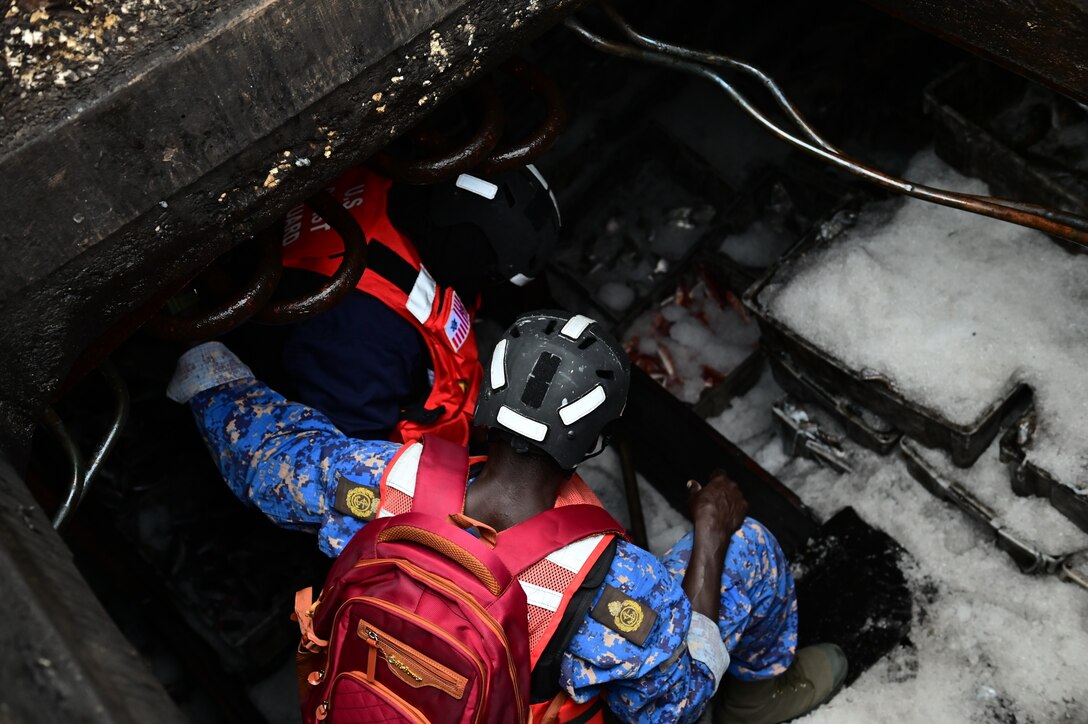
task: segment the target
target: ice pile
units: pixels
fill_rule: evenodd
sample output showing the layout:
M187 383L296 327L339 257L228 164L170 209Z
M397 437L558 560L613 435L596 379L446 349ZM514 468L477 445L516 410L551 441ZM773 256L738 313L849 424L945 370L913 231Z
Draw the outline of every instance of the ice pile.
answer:
M662 307L653 307L635 319L625 334L625 346L634 363L684 402L695 403L704 390L722 382L735 367L754 352L759 336L757 325L749 320L742 306L729 292L718 290L708 278L689 289L683 281Z
M1083 365L1088 356L1088 256L1070 255L1039 232L914 200L866 208L855 228L819 253L809 254L776 276L785 281L769 286L760 296L773 315L855 371L872 370L888 378L903 395L965 428L975 426L994 404L1022 382L1032 386L1040 423L1027 458L1067 483L1088 482L1088 378ZM959 176L928 151L915 158L906 176L919 182L987 194L985 184Z
M784 394L766 371L759 383L710 423L794 491L823 520L847 505L853 506L867 522L887 532L909 551L916 564L906 570L916 605L909 642L863 674L854 684L797 724L868 724L893 721L907 724L1017 722L1088 722L1088 693L1083 680L1088 666L1088 597L1083 589L1051 577L1023 575L981 527L970 525L961 511L929 494L908 472L897 456L881 457L856 447L850 450L857 467L850 475L839 475L810 461L785 456L770 413L770 404ZM640 477L639 483L652 551L661 556L691 525ZM627 514L617 456L610 451L581 465L579 471L613 514L625 523ZM991 485L1006 484L995 468L986 473Z
M957 483L994 514L993 522L1019 539L1030 543L1042 553L1059 556L1082 550L1088 550L1088 535L1051 505L1047 500L1037 497L1021 497L1014 494L1007 483L1006 465L999 460L999 442L995 440L976 462L968 469L956 468L947 452L916 445L912 447L929 468L946 480Z
M720 244L719 251L739 264L749 267L762 268L770 266L796 239L796 235L768 221L756 220L744 230L726 237Z
M841 476L808 460L785 457L770 415L770 402L784 394L767 372L759 383L710 423L794 491L823 520L846 506L853 506L868 523L886 531L909 551L915 562L906 572L916 600L910 642L877 664L825 706L797 722L805 724L866 724L892 721L913 724L940 722L1088 722L1088 694L1083 673L1088 669L1088 597L1083 589L1052 577L1022 575L1009 557L992 545L991 535L979 526L970 525L962 511L934 497L912 479L898 456L883 457L852 446L855 471ZM1008 486L1004 473L995 466L983 468L978 483L982 487Z

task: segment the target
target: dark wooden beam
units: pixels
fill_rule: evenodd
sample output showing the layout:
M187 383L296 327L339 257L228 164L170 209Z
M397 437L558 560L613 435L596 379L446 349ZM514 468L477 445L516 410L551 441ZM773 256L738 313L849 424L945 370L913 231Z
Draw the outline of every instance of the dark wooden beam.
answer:
M0 689L0 720L7 722L182 722L181 715L131 645L121 635L99 603L88 590L72 559L72 555L7 461L0 457L0 606L5 613L0 622L0 677L5 683Z
M196 18L183 46L166 34L131 56L123 71L89 78L78 94L45 94L29 108L17 103L0 130L0 219L0 347L7 357L0 371L0 443L18 463L24 453L30 422L58 388L76 358L95 346L98 358L144 323L156 305L225 250L252 235L349 166L365 159L432 109L576 7L579 0L446 0L354 2L347 0L254 0L226 13L212 12L207 4L191 0Z
M1050 87L1082 103L1088 103L1088 3L1084 0L865 0L870 4L902 20Z

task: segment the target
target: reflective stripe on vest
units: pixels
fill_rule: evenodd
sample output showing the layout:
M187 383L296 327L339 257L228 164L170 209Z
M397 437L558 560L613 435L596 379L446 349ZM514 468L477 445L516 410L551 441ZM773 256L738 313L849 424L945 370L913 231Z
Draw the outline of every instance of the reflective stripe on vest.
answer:
M424 434L435 434L462 445L468 443L472 416L482 377L475 338L472 332L473 311L460 300L453 289L439 286L423 266L413 244L389 222L386 207L390 181L365 169L353 168L335 180L327 190L349 210L369 240L367 268L357 285L358 289L377 298L416 328L425 342L434 372L434 384L424 404L425 410L445 410L430 421L400 420L391 438L401 443L417 440ZM343 252L343 240L317 215L303 205L288 212L283 238L285 267L303 269L330 276L338 269Z

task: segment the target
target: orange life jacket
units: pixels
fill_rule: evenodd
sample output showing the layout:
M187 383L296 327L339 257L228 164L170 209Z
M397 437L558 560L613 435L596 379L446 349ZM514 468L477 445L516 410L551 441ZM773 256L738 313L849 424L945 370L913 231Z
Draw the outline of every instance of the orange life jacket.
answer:
M379 299L417 329L425 342L431 361L434 378L431 390L424 403L425 414L416 419L403 419L396 425L392 438L395 442L410 442L430 433L462 445L468 444L472 418L482 376L472 324L475 310L462 302L454 290L438 285L425 268L411 242L392 225L387 214L387 194L392 182L365 169L353 168L335 180L328 190L356 219L368 239L367 267L358 284L358 289ZM287 215L283 238L285 267L303 269L330 276L337 270L344 249L342 239L321 217L305 206L297 206Z
M528 605L528 624L531 666L535 667L561 621L572 598L603 553L608 549L615 535L595 535L571 543L527 568L518 578L526 594ZM376 517L381 518L411 512L419 464L423 449L423 442L416 442L400 449L387 467L380 482L380 503ZM576 722L588 724L603 724L603 702L598 696L583 704L574 702L563 691L553 698L531 706L532 722ZM589 504L602 507L600 501L576 473L561 485L554 507L576 504Z

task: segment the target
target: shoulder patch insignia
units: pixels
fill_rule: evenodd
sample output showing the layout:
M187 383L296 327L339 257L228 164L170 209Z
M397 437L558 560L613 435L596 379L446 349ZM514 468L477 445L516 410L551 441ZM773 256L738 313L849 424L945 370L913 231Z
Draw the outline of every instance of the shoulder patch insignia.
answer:
M444 328L445 333L454 351L459 351L467 339L472 328L471 318L457 294L454 291L451 295L452 301Z
M640 647L644 645L645 641L657 618L657 613L645 603L631 597L614 587L605 585L600 599L591 612L591 617Z
M369 486L353 482L344 475L336 473L337 484L333 508L343 514L351 516L360 520L368 521L374 518L378 510L379 504L379 497L376 491Z

